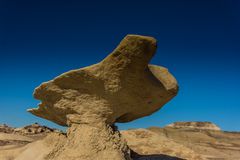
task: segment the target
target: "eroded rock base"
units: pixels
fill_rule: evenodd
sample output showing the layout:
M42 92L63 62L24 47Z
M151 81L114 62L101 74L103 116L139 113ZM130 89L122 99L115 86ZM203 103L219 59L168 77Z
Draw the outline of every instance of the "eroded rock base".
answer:
M100 123L97 125L92 126L87 124L73 124L68 130L66 139L57 143L53 150L46 156L46 160L104 160L131 160L130 155L130 151L126 143L122 138L119 131L114 126L110 126L104 123Z

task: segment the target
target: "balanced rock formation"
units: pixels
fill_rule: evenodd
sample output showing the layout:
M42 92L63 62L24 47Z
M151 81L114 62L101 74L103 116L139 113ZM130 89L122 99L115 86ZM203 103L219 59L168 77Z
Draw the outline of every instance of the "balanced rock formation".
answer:
M47 159L56 159L60 160L65 159L81 159L88 160L99 159L109 160L107 159L123 160L130 159L129 150L125 142L114 125L115 122L128 122L146 116L150 115L158 110L176 95L178 90L178 86L174 77L170 74L166 68L148 64L155 53L157 47L156 40L151 37L132 35L127 35L112 53L99 63L83 68L70 71L59 76L50 81L44 83L34 90L34 98L41 100L38 108L27 110L35 115L49 120L63 126L69 126L66 139L61 143L57 144L55 148L47 157Z
M171 124L170 123L167 127L179 128L190 129L206 130L213 130L218 131L222 130L215 124L210 122L176 122Z

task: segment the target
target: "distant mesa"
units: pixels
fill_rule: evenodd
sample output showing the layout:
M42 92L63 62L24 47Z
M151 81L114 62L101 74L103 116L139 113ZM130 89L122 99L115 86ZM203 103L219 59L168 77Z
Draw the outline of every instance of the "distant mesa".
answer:
M55 132L60 132L59 130L50 128L46 126L43 126L37 123L36 123L22 127L17 128L11 127L5 124L1 125L0 126L0 132L2 133L6 133L10 134L11 133L15 134L28 135L45 134Z
M1 125L0 126L0 132L5 133L12 133L14 130L14 128L7 126L9 125L3 124Z
M191 129L206 130L213 130L218 131L222 130L215 124L210 122L177 122L167 125L167 127L180 128L187 129Z

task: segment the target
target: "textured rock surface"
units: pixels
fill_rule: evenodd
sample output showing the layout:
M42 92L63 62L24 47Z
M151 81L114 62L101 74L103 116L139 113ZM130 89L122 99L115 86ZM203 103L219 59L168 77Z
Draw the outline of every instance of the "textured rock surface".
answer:
M51 152L47 155L46 159L53 160L74 160L78 159L91 160L130 160L130 151L126 143L122 138L119 131L114 130L115 127L104 125L106 124L98 124L101 126L91 126L83 124L84 125L78 125L74 124L68 131L67 138L61 142L56 144Z
M150 115L158 110L177 94L178 88L175 78L170 74L166 68L148 64L155 53L157 47L156 40L151 37L133 35L129 35L124 38L116 49L112 53L99 63L91 66L67 72L50 81L44 83L34 90L34 98L41 100L38 108L27 110L37 116L47 119L64 126L70 126L68 132L66 141L57 145L58 151L54 150L49 154L48 159L70 159L83 159L88 160L97 159L109 159L122 160L129 159L129 149L122 139L119 133L111 127L116 122L128 122L146 116ZM81 130L84 134L77 131Z
M154 38L141 36L127 35L122 41L116 49L100 63L87 67L70 71L61 75L50 81L42 84L35 90L34 97L42 101L38 108L27 110L33 114L52 121L61 125L69 125L72 123L87 123L92 124L101 120L111 124L115 122L128 122L151 114L159 109L167 102L176 95L178 89L176 80L165 68L153 65L148 65L156 50L156 41Z
M220 131L221 129L216 125L210 122L177 122L173 123L167 126L168 127L179 128L192 129L207 130L213 130Z

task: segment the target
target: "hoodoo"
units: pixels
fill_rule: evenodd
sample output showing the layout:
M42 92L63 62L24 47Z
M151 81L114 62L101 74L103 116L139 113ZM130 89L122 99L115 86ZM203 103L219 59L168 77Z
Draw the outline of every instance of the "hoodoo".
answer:
M127 35L120 43L114 51L99 63L87 67L74 70L65 73L47 82L45 82L35 89L34 98L41 100L38 108L27 110L35 115L52 121L60 125L69 127L67 134L66 140L58 144L55 149L46 157L47 159L70 160L82 159L87 160L113 160L130 160L129 149L119 132L114 125L115 122L129 122L142 117L150 115L160 109L166 103L170 100L177 94L178 88L177 82L174 77L170 74L166 68L159 66L149 64L150 60L154 56L157 46L156 40L151 37L135 35Z

